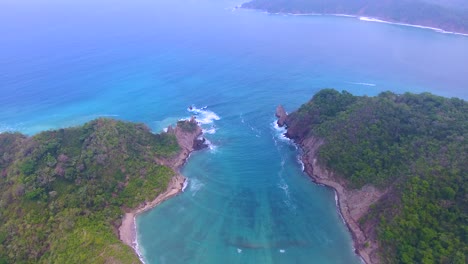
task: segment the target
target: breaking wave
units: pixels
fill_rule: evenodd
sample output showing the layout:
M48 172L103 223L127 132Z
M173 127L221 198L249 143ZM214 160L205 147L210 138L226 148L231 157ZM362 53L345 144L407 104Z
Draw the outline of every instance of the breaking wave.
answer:
M198 123L202 125L212 124L213 122L221 119L217 114L212 111L208 110L207 111L207 106L200 108L198 108L194 106L189 106L188 111L192 113L196 118Z

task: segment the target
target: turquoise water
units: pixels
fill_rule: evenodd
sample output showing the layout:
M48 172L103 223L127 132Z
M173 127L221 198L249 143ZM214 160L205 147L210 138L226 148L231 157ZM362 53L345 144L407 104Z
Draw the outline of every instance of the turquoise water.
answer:
M441 95L468 98L468 37L435 33L429 30L360 21L352 18L322 16L293 16L271 15L249 10L233 10L241 2L225 0L195 0L80 1L74 3L52 0L30 2L6 0L0 3L0 92L0 131L15 130L30 134L53 128L77 125L100 116L105 116L145 123L157 132L181 118L192 116L186 106L206 107L199 114L212 148L193 154L183 171L190 181L185 192L138 217L138 241L146 263L360 263L353 251L351 238L336 209L334 193L327 188L315 185L301 171L301 165L297 160L298 151L274 126L274 111L277 104L284 104L290 112L298 107L320 89L326 87L349 90L355 94L375 95L383 90L420 92L427 91Z

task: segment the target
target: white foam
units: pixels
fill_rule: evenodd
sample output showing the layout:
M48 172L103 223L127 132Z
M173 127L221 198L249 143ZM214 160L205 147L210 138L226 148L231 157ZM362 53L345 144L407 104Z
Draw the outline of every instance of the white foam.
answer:
M216 152L218 147L211 142L211 141L206 138L205 137L205 142L204 142L208 147L209 150L214 153L215 152Z
M305 170L305 165L303 161L302 160L302 155L298 155L297 157L297 161L301 166L302 171L304 172Z
M363 82L349 82L352 84L360 85L365 86L369 86L373 87L377 86L376 84Z
M289 196L289 187L283 180L282 182L278 184L278 187L284 191L287 196Z
M277 14L299 16L331 16L344 17L357 18L362 21L383 23L396 25L413 27L417 28L426 29L432 30L439 33L447 34L451 34L463 36L468 36L468 34L443 30L443 29L432 27L419 25L404 23L393 22L382 20L376 18L361 16L352 15L340 14L331 14L309 13L300 14L286 13L270 13L265 11L265 13L270 14Z
M285 250L284 249L280 249L279 252L281 253L285 253Z
M360 21L375 22L389 24L404 26L415 27L415 28L428 29L435 31L439 33L450 34L465 36L468 36L468 34L455 32L443 30L443 29L433 27L418 25L410 24L406 23L392 22L378 19L369 17L358 17Z
M215 134L216 132L216 128L214 127L212 127L208 129L204 129L201 131L205 134Z
M146 264L144 259L143 256L140 246L138 242L137 235L135 235L135 239L133 242L134 248L135 251L137 255L141 262L141 263ZM136 217L135 215L133 221L135 234L137 233L137 230Z
M184 192L188 185L188 181L187 177L184 181L182 188L182 190L180 191Z
M194 179L191 179L191 183L189 187L190 191L192 192L192 196L195 196L200 189L205 185L197 179L196 178L192 178Z
M272 123L273 130L274 128L276 138L277 138L283 141L290 142L292 141L284 135L287 131L288 130L284 127L279 127L276 120Z
M237 247L237 252L240 254L242 251L242 249L238 248Z
M200 108L196 108L195 106L191 106L191 108L188 108L188 111L195 115L197 119L198 123L204 125L213 123L213 122L221 119L217 114L212 111L208 110L207 111L207 106Z
M339 199L338 194L336 190L334 190L335 196L335 202L338 213L340 217L345 225L347 224L342 214L341 213L339 203Z

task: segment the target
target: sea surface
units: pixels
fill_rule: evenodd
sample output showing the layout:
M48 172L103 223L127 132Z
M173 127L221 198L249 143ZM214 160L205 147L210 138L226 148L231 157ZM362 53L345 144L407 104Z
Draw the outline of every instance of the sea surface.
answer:
M360 263L353 250L351 237L337 210L334 192L326 187L316 185L303 173L298 157L300 153L274 124L274 108L281 103L291 112L322 88L330 87L360 95L375 95L382 91L407 92L431 92L442 96L468 98L468 37L438 33L431 30L364 21L350 17L272 15L253 10L235 9L243 2L227 0L154 0L117 1L2 0L0 7L0 131L18 131L31 135L49 129L79 125L98 117L107 117L145 123L157 133L180 119L196 115L204 128L211 148L193 154L181 172L190 179L184 193L137 217L139 252L146 263Z

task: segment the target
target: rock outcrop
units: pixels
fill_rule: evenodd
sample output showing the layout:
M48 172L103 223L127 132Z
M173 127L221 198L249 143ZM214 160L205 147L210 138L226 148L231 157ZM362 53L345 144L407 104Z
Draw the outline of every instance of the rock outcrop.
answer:
M192 151L199 150L207 147L205 138L200 136L202 135L202 128L198 124L195 118L191 118L190 120L178 121L183 123L179 123L174 129L171 125L166 132L169 133L174 134L181 149L178 155L167 162L170 162L166 164L176 170L177 169L184 164L189 155ZM189 130L184 128L186 127L194 128Z
M283 127L285 125L285 121L287 117L287 114L283 106L282 105L278 105L277 109L276 107L276 112L275 114L278 119L277 124L281 127Z

